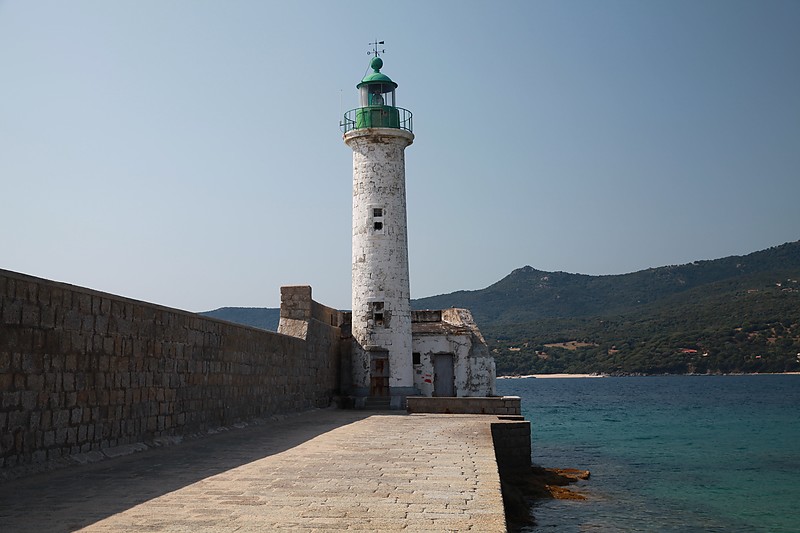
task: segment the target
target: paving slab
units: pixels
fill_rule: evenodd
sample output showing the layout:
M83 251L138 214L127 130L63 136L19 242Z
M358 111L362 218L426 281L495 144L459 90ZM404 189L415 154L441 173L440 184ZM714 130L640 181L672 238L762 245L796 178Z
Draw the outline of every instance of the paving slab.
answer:
M505 518L490 428L491 416L406 414L324 409L164 447L4 482L0 487L0 532L84 531L89 532L238 532L281 530L344 531L506 531Z

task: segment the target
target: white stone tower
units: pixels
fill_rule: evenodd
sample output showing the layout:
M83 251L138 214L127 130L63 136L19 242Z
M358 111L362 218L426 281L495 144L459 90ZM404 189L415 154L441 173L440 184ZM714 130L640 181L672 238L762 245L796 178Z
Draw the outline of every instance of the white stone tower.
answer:
M343 123L344 141L353 151L352 272L352 333L354 341L352 363L353 392L356 397L356 406L363 406L368 398L390 398L391 408L401 408L404 397L419 392L414 388L407 234L404 150L414 140L410 112L395 106L395 90L398 85L380 71L384 61L376 55L371 62L372 71L357 85L360 95L360 107L346 112Z

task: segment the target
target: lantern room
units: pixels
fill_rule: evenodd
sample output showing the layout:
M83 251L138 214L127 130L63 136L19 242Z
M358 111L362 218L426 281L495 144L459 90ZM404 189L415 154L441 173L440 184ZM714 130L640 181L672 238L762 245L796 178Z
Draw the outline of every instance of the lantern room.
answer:
M383 60L376 56L371 60L370 65L372 72L368 73L357 86L359 93L359 108L347 111L341 124L344 134L355 129L378 128L392 128L412 131L411 114L408 110L396 107L395 90L399 86L386 75L379 71L383 66Z
M361 83L357 84L360 94L360 107L381 106L395 107L395 91L397 84L384 74L379 71L383 64L381 57L376 57L371 60L370 66L373 70L373 72L364 77Z

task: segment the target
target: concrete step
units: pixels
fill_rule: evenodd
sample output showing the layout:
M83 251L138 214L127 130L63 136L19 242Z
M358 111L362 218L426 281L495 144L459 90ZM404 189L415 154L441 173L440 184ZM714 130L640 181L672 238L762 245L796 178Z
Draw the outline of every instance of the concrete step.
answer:
M367 397L364 408L370 410L390 410L390 397Z

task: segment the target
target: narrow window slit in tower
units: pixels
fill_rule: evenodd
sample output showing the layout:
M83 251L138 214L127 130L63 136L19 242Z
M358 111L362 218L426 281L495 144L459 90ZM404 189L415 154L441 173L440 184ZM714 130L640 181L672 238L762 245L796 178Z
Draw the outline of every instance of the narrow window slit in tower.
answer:
M372 234L385 234L384 218L385 212L384 208L380 207L372 207Z
M384 326L384 302L372 302L372 318L376 326Z

